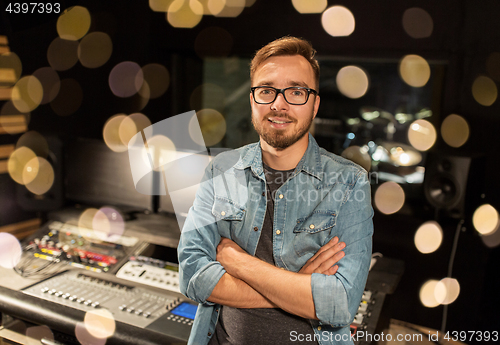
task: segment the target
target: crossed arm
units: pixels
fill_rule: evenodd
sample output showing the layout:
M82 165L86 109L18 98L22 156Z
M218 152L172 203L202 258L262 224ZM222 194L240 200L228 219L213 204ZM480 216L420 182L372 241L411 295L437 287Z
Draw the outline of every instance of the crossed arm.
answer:
M208 300L220 304L240 308L279 308L296 315L310 319L317 319L311 289L311 273L318 273L329 275L335 274L338 268L336 264L344 255L345 243L339 241L338 237L334 237L313 256L307 262L298 273L283 270L248 254L230 239L223 238L217 248L217 259L222 265L226 271L213 290ZM288 289L288 287L293 285L294 289Z

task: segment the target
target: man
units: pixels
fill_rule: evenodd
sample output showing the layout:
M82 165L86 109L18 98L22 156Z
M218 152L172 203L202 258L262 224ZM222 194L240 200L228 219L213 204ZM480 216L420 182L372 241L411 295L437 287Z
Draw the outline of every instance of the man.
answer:
M257 52L251 63L251 92L252 122L260 137L260 142L248 145L230 153L218 155L209 166L183 229L178 250L180 263L181 291L190 298L200 303L193 326L189 344L338 344L352 344L349 328L358 308L367 277L371 255L372 217L369 182L363 169L357 165L320 148L308 131L321 103L318 93L319 65L314 58L315 52L309 42L293 37L284 37L268 44Z

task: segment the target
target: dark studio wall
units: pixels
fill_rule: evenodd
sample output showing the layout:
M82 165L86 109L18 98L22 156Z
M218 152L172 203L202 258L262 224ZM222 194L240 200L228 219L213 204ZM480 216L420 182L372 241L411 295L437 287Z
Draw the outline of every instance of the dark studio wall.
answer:
M462 148L450 149L440 137L431 152L451 154L482 154L485 158L485 169L468 181L485 195L483 201L500 208L500 182L498 178L500 141L500 100L486 107L474 100L471 90L472 84L478 75L488 75L486 64L489 55L500 50L500 2L495 0L429 0L329 1L329 6L342 5L350 9L356 20L356 29L349 37L330 37L321 26L321 14L299 14L289 1L258 0L237 18L219 18L206 15L194 29L175 29L168 24L163 13L152 12L147 1L127 0L86 1L82 2L65 0L63 8L75 5L86 6L92 14L91 31L104 31L113 39L113 54L104 66L89 70L79 64L67 71L60 72L60 78L73 78L79 82L83 91L82 106L74 113L65 117L57 116L47 104L33 111L29 129L60 137L63 142L79 137L102 139L102 127L109 117L118 113L137 112L139 99L119 99L112 94L107 82L110 69L121 61L133 61L141 65L154 62L164 64L169 70L172 81L166 94L149 102L143 111L153 123L191 109L190 94L202 82L203 62L194 49L194 43L202 29L214 26L222 27L230 33L232 42L228 56L249 57L258 49L271 40L286 35L300 36L310 40L320 56L374 59L399 59L407 54L417 54L429 60L446 61L446 67L442 79L442 89L437 93L439 108L433 121L437 129L447 115L454 113L463 116L470 125L471 138ZM422 193L418 200L395 215L375 214L374 250L405 261L406 271L398 289L386 305L390 317L437 329L441 328L444 307L426 308L419 302L418 293L421 286L428 279L440 279L446 276L458 219L438 214L444 233L443 245L435 252L425 255L418 252L413 243L414 232L425 221L434 219L435 211L426 201ZM448 330L500 330L500 324L493 305L500 305L500 299L494 292L500 289L499 270L500 248L488 249L473 228L470 217L466 217L460 234L453 273L462 286L459 299L448 307ZM57 35L56 26L57 16L30 19L2 12L0 34L8 36L10 49L19 56L23 64L23 75L29 75L39 68L48 65L46 54L48 46ZM405 33L401 21L404 11L412 7L424 8L431 16L435 25L429 38L413 39ZM0 208L0 226L33 217L16 206ZM0 176L1 203L13 205L13 183L5 174ZM15 143L19 136L0 135L0 144ZM2 11L9 1L1 0Z

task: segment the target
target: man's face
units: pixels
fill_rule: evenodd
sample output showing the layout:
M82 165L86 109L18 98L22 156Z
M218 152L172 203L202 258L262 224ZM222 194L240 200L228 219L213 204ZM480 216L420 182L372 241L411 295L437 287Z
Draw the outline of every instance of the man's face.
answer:
M258 104L254 102L252 94L250 94L252 110L252 122L258 134L267 144L277 149L284 149L295 143L307 134L310 126L318 110L319 104L319 96L310 94L307 104L301 105L291 105L285 101L283 94L279 94L273 103L267 104ZM304 57L297 55L271 57L258 67L254 75L252 86L270 86L280 89L295 86L306 87L316 89L313 69Z

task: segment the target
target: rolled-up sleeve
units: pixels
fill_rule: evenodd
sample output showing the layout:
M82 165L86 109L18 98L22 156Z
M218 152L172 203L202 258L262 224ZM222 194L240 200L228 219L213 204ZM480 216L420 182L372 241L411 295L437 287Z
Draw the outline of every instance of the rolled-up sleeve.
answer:
M372 223L373 212L371 201L370 185L365 173L359 177L345 201L338 212L336 223L330 237L338 236L341 241L346 242L345 255L338 263L339 268L336 274L329 276L316 273L312 274L311 282L313 298L317 317L321 323L328 324L334 327L344 327L349 325L353 320L359 306L365 286L370 264L372 247L373 221Z
M216 249L221 238L218 232L217 225L217 221L212 213L214 196L213 185L213 171L212 164L209 164L199 188L193 205L190 209L181 233L178 249L178 255L180 267L180 291L189 298L199 303L213 304L207 301L217 283L225 272L224 268L216 259Z

